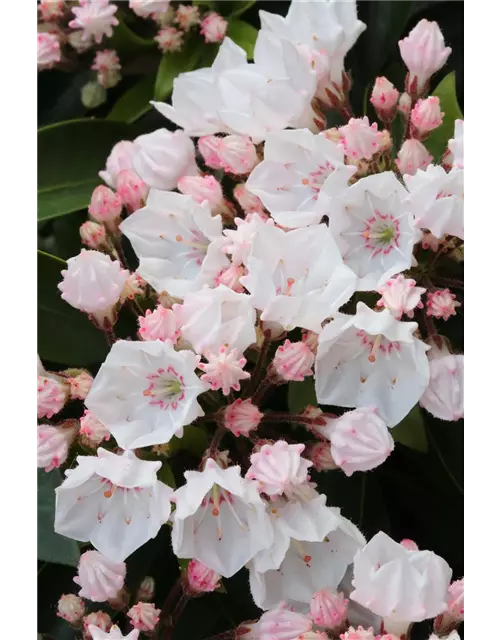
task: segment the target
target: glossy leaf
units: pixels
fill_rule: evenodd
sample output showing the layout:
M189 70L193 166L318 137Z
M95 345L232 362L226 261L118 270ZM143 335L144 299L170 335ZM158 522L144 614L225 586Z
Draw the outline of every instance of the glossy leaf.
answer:
M118 26L114 28L111 38L106 40L106 48L116 50L121 60L128 59L136 57L142 53L147 53L148 51L157 49L157 43L152 39L147 39L137 35L125 22L122 16L119 16L120 22Z
M223 15L229 18L235 18L241 15L249 9L255 4L256 0L230 0L220 3L221 11Z
M200 427L189 425L184 428L184 433L182 438L173 437L169 443L169 451L173 454L180 450L188 451L194 455L199 456L203 454L208 445L207 433Z
M42 359L67 365L78 366L84 366L103 361L108 351L108 347L103 333L94 326L85 314L75 309L61 299L57 285L62 279L61 270L66 268L66 262L54 256L38 251L37 267L38 271L38 353Z
M455 73L453 72L446 76L436 88L432 95L439 97L441 110L445 114L443 118L443 124L435 130L431 134L424 144L437 162L439 161L446 150L449 140L454 137L455 120L459 119L463 119L463 115L458 104L456 94Z
M391 435L395 441L415 450L423 452L427 452L428 446L422 412L418 404L416 405L404 419L397 425L391 429Z
M314 378L311 376L305 378L303 382L290 382L288 385L288 406L290 412L296 414L301 412L309 405L317 405L317 402L314 385Z
M150 101L154 98L155 78L155 74L150 74L139 81L119 98L108 115L108 119L121 122L132 123L152 108Z
M234 42L245 50L249 60L254 58L253 57L254 48L258 33L257 29L248 23L238 19L234 20L230 20L227 32L227 36L231 38Z
M38 132L38 220L46 220L87 208L93 189L99 184L98 171L104 168L106 160L114 144L120 140L134 138L132 130L126 123L104 120L82 119L59 123L42 128Z
M157 475L158 479L169 486L173 489L177 488L174 475L171 466L167 462L163 462L161 469L158 471Z

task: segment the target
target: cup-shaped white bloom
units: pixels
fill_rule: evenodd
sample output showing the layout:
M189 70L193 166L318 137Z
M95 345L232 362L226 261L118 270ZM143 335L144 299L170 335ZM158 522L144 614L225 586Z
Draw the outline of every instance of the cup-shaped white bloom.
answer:
M121 562L150 539L154 538L163 524L167 521L171 510L170 498L172 489L157 479L156 474L162 463L139 460L132 451L126 451L120 456L100 448L95 456L77 456L78 467L66 471L66 479L56 490L56 510L54 528L56 532L79 541L90 541L97 550L114 562Z
M187 294L182 305L175 305L174 309L180 328L183 339L189 342L197 352L201 354L208 351L216 352L223 344L242 353L252 344L256 342L255 322L256 316L255 310L252 306L248 295L237 293L222 284L214 289L204 289L194 293Z
M81 587L79 594L82 597L95 602L103 602L115 598L124 585L124 580L126 572L126 564L123 562L116 562L111 560L97 551L93 550L84 553L80 558L78 566L78 576L74 578L74 582Z
M409 206L415 217L416 227L423 229L427 229L435 236L440 239L445 233L464 239L464 173L462 169L452 169L448 174L441 166L430 165L424 170L419 170L413 175L403 175L409 192L407 200Z
M195 558L211 569L228 578L235 574L261 550L271 543L272 530L265 506L252 482L241 477L240 467L235 466L224 469L220 468L213 459L208 459L202 472L192 471L185 471L186 484L175 491L174 497L176 506L172 536L172 544L174 552L179 558Z
M254 561L250 566L250 586L252 595L257 606L267 609L275 606L285 600L291 605L308 605L316 591L325 588L336 589L343 577L347 568L352 562L357 551L367 543L356 526L340 515L340 509L330 508L335 521L321 541L313 542L292 540L281 563L278 568L260 572Z
M182 436L183 426L189 424L196 418L203 415L203 411L197 401L197 397L207 389L194 372L200 358L192 352L187 350L176 351L169 342L156 341L119 341L114 344L95 378L91 391L85 401L87 407L97 419L104 423L122 448L133 448L166 443L175 435Z
M109 633L104 631L98 627L94 625L89 625L88 630L92 639L93 640L138 640L140 632L138 629L135 629L128 634L124 636L117 625L114 625L110 628Z
M440 350L434 347L428 354L429 358L430 379L429 384L420 400L420 405L437 418L449 421L455 421L464 417L464 356L449 353L447 349Z
M182 176L197 175L198 171L195 160L195 148L191 139L182 131L171 132L166 129L159 129L154 132L137 137L134 141L134 150L132 158L133 169L150 188L165 190L174 189Z
M121 293L129 275L128 271L122 268L120 262L116 260L112 260L109 256L98 251L82 249L79 255L69 259L67 263L67 269L62 271L63 279L58 285L62 299L72 306L96 317L98 321L106 317L113 318L113 309L120 299Z
M139 258L139 274L160 293L164 291L173 296L182 297L189 291L196 291L202 288L204 284L213 285L217 276L230 262L220 249L223 242L221 216L212 216L208 202L200 205L190 196L169 192L154 190L149 193L145 207L128 217L120 226L121 231L127 236Z
M350 298L354 291L356 282L355 274L344 264L335 241L324 223L287 232L267 224L262 224L253 238L252 248L246 263L248 274L239 279L251 294L251 300L255 307L262 311L261 318L265 321L275 321L288 330L300 327L319 333L322 321L335 312Z
M358 277L358 290L372 290L383 283L391 276L411 267L413 246L415 241L413 216L405 200L408 193L392 172L385 172L360 179L339 197L338 192L330 188L330 183L326 182L318 202L322 211L329 216L329 226L346 265L352 269Z
M373 408L361 408L344 413L340 418L328 420L326 426L320 430L330 439L332 457L337 466L341 468L348 477L357 471L368 471L375 468L384 462L394 449L394 443L386 424L377 414Z
M313 464L300 456L306 446L302 444L291 445L281 439L272 445L266 444L257 452L250 456L251 465L247 472L246 477L256 482L257 487L259 491L271 497L283 494L293 494L295 487L304 483L308 477L308 468Z
M291 228L320 223L323 213L317 206L318 196L325 182L329 181L334 192L347 188L348 181L356 171L356 167L344 165L344 153L341 147L322 135L313 135L308 129L279 131L271 134L266 138L264 150L264 160L256 166L247 180L246 188L260 199L279 224Z
M316 373L315 385L318 402L345 407L375 407L380 417L391 427L399 423L420 399L429 383L429 365L426 353L429 347L413 335L418 326L416 322L402 322L395 319L387 309L379 312L373 311L360 301L354 316L339 313L320 333L315 369Z
M400 634L405 633L409 624L434 617L446 609L446 598L452 571L444 559L429 551L409 551L382 532L378 532L357 555L354 561L354 578L353 583L355 590L350 594L351 599L384 618L384 626L387 632Z
M134 151L134 145L132 141L120 141L112 148L111 152L106 161L106 165L105 169L99 172L99 176L110 188L116 188L116 181L119 173L123 170L133 170L132 158Z

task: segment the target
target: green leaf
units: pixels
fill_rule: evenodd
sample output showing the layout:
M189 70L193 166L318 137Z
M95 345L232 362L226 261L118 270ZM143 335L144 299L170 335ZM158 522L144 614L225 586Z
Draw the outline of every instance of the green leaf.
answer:
M171 466L167 462L163 462L160 470L157 474L158 479L169 486L174 489L176 488L176 484L174 475Z
M157 73L154 94L155 100L162 101L166 99L172 91L174 79L181 73L194 69L200 57L203 48L201 41L192 39L186 42L183 50L178 52L169 52L164 55L160 63Z
M169 443L169 451L173 454L180 450L188 451L197 456L201 456L208 447L208 440L206 432L201 427L189 425L184 428L184 433L182 438L173 437Z
M136 58L138 55L146 53L150 50L156 50L158 44L152 39L142 38L132 31L122 18L120 20L119 25L113 29L112 37L106 40L106 48L116 50L121 60Z
M221 4L221 10L226 17L235 18L239 16L245 12L255 4L256 0L233 0L228 2L226 1Z
M290 412L296 414L300 413L309 405L317 406L317 401L315 392L313 376L310 376L305 378L303 382L289 382L288 387L288 406Z
M155 77L154 73L143 78L121 96L117 101L108 115L108 119L121 122L132 123L145 113L152 108L150 101L154 98Z
M94 326L85 314L75 309L62 300L57 285L62 279L61 270L66 268L66 261L38 250L37 259L38 275L37 279L38 287L37 295L38 299L38 353L42 359L71 366L84 366L103 361L109 350L103 333Z
M56 563L72 566L77 566L80 555L79 547L76 541L69 539L54 532L55 499L55 489L61 484L62 476L57 468L47 473L39 468L38 473L37 516L38 546L38 559L45 562Z
M418 403L403 420L391 430L391 434L394 440L412 449L423 452L428 452L428 443L422 414Z
M427 140L425 141L425 145L436 161L439 161L446 150L449 141L454 135L455 120L464 118L458 103L456 95L455 72L451 72L442 80L433 93L433 95L439 97L441 110L444 113L443 124L432 132Z
M134 137L128 124L106 120L82 119L59 123L42 128L38 132L38 220L46 220L87 208L93 189L99 182L98 171L104 168L106 160L114 144L118 141Z
M227 34L234 42L245 50L249 60L253 59L254 48L258 33L256 28L244 21L238 19L236 20L231 20L228 27Z

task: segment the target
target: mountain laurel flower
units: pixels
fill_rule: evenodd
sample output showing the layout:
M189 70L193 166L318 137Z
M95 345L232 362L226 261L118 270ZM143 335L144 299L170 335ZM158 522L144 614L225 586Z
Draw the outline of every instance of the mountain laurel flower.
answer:
M231 390L240 391L240 381L250 377L250 373L244 371L244 367L247 361L244 357L240 357L239 352L235 349L230 350L225 346L221 346L217 353L206 352L207 363L201 363L197 366L205 373L200 377L202 381L209 385L212 390L216 390L221 389L225 396L229 395Z
M128 169L124 169L118 173L116 180L116 186L117 194L121 199L128 212L132 213L144 206L149 192L149 188L145 182L132 170Z
M83 600L75 594L63 594L58 601L57 616L62 618L73 625L79 622L84 614L85 610L85 605Z
M117 625L113 625L109 630L109 633L104 632L97 626L89 625L88 630L91 640L138 640L140 632L139 629L135 629L125 636L122 635L121 631Z
M352 160L359 160L363 159L370 160L376 153L380 151L382 144L382 132L379 132L376 122L370 125L368 118L365 116L362 118L351 118L347 124L339 128L340 138L340 142L344 149L345 155Z
M146 576L142 581L140 585L137 593L137 597L138 601L148 602L152 600L155 592L155 579L151 576Z
M161 51L165 53L170 52L176 52L182 49L184 42L184 32L171 26L163 27L154 38L158 45Z
M329 441L319 441L317 442L306 444L305 455L307 459L311 460L313 467L316 471L326 471L336 469L338 468L335 463L331 454L331 446Z
M97 447L103 441L107 441L110 439L111 435L107 427L94 416L91 411L85 408L83 416L80 419L80 435L85 437L86 442L93 447Z
M292 342L287 339L283 344L279 346L275 354L272 364L273 368L283 380L290 381L303 381L305 377L313 374L312 367L315 359L315 355L304 342Z
M152 632L159 620L159 615L162 611L156 608L154 604L145 602L138 602L127 612L127 616L131 619L131 623L134 628L144 632Z
M419 169L424 169L432 163L433 158L423 144L419 140L413 139L409 139L404 142L399 151L395 162L401 174L407 174L412 175L416 174Z
M437 617L434 622L434 630L441 635L448 633L464 621L464 578L451 583L448 589L447 598L447 609Z
M108 243L106 228L103 225L91 220L88 220L82 224L79 229L80 236L82 243L89 248L96 250L105 248Z
M50 418L61 411L67 401L69 393L68 385L59 378L52 376L38 375L37 380L37 414L38 418Z
M63 16L64 12L64 5L63 0L42 0L39 4L39 9L44 22L50 22L59 18Z
M130 0L129 3L130 8L139 16L143 18L152 17L156 14L161 14L167 12L170 4L170 0Z
M325 588L316 592L313 596L310 606L309 616L317 626L333 631L339 631L345 626L347 619L347 611L349 600L344 598L344 593L333 591L329 588Z
M53 426L45 424L38 425L37 465L39 468L43 468L47 472L59 467L66 461L70 447L78 431L78 427L74 423L74 421L67 421L70 423L66 426Z
M176 11L175 21L179 26L182 30L187 31L192 27L200 23L199 7L195 6L179 4Z
M105 170L100 171L98 175L110 188L116 188L116 181L119 173L124 170L130 170L133 168L132 159L135 147L133 142L124 140L126 141L121 141L114 145L109 156L107 158Z
M210 569L196 559L191 559L188 565L186 573L186 585L188 593L194 595L212 592L217 589L220 585L221 576L216 572Z
M239 398L224 410L224 426L236 436L242 435L247 436L251 431L256 430L262 419L263 415L260 411L257 406L252 403L251 399L243 400Z
M96 53L91 69L97 71L97 77L98 83L102 85L105 89L111 88L117 85L121 79L121 73L120 75L121 66L116 50L101 50Z
M76 18L69 22L69 27L73 29L82 29L82 40L89 40L93 39L97 44L101 43L104 36L111 37L113 32L113 27L118 25L119 21L114 15L118 8L117 5L109 4L109 0L79 0L79 6L74 6L71 10Z
M201 33L204 37L206 43L211 43L222 42L227 31L228 23L223 17L215 12L211 12L201 21L200 30Z
M397 112L398 101L400 96L399 92L387 78L383 77L377 77L371 94L370 101L374 107L379 118L384 122L388 123L392 121Z
M449 156L451 167L454 168L464 169L464 121L459 119L455 120L454 137L448 141Z
M449 421L455 421L464 417L464 355L451 354L446 347L439 349L434 344L428 354L429 359L430 377L429 384L420 399L420 405L437 418Z
M416 287L416 281L412 279L406 278L400 273L394 278L390 279L383 285L376 290L382 297L377 303L377 307L385 307L393 314L396 319L400 320L404 313L410 318L414 318L414 308L422 309L424 306L421 300L421 296L425 293L426 289L421 287Z
M223 203L223 194L220 182L214 176L184 176L177 182L177 187L181 193L191 196L194 200L200 204L207 200L212 212L217 213Z
M61 60L61 52L59 40L56 34L45 32L37 33L37 64L38 70L50 69Z
M367 629L359 625L357 628L350 626L348 630L344 633L339 635L341 640L380 640L379 636L375 636L372 626Z
M298 638L304 638L304 640L310 640L313 636L308 632L312 632L313 625L310 619L306 616L300 613L292 611L286 608L285 603L281 603L283 604L264 613L257 623L256 628L259 634L252 637L275 639L280 640L298 640Z
M451 52L451 48L445 46L443 35L437 23L422 19L412 30L408 36L399 41L400 54L409 72L405 89L415 97L422 95L431 76L443 67Z
M221 271L215 280L215 285L223 285L238 293L244 293L245 290L240 281L241 277L247 274L246 268L241 265L236 265L232 262L229 267Z
M139 336L142 340L155 340L168 341L175 343L181 335L179 330L178 321L175 313L170 309L165 309L162 305L158 305L154 311L146 310L145 315L138 318L140 328L138 332Z
M92 194L90 204L88 208L89 214L98 222L111 222L120 217L123 205L120 195L114 192L108 187L103 185L99 185L94 190Z
M92 636L90 635L89 628L91 626L96 627L103 632L107 633L110 629L112 625L112 620L108 613L101 611L94 611L83 617L82 621L84 634L83 636L84 640L91 640Z
M441 111L439 97L432 96L425 99L420 99L412 109L410 117L412 127L417 136L422 138L428 135L432 131L441 125L443 121L444 112Z
M108 600L116 598L119 592L123 588L126 571L126 566L124 562L114 562L99 552L94 550L90 550L81 555L78 565L78 575L74 578L74 582L80 586L79 596L95 602L104 602Z
M432 316L438 319L448 320L452 316L456 315L456 308L461 306L461 303L456 301L456 295L452 293L449 289L441 289L443 290L428 291L426 304L427 310L426 312L428 316Z
M259 197L256 196L249 191L243 183L239 183L233 190L233 194L238 203L243 210L245 214L256 213L265 218L264 207Z

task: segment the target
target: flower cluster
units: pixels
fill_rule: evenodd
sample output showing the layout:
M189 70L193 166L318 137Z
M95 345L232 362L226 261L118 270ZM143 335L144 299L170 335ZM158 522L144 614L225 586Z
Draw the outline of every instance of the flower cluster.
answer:
M463 581L451 584L452 572L445 560L406 541L400 544L381 532L370 540L332 504L313 481L313 471L350 475L366 472L384 463L395 447L391 431L418 405L442 421L463 418L463 359L440 333L463 306L460 282L448 277L445 267L453 251L463 244L463 123L459 120L444 159L434 159L424 146L428 135L443 122L438 97L427 97L430 77L444 65L449 53L437 24L422 20L399 45L408 73L403 95L385 78L376 78L371 98L380 123L353 114L349 100L350 81L343 60L366 26L356 16L355 3L293 1L285 18L263 11L253 61L225 33L225 21L214 12L201 17L198 7L179 5L172 19L168 0L130 0L135 13L163 25L156 39L164 52L180 49L184 33L198 24L207 42L222 42L212 67L181 74L174 82L171 104L152 103L178 130L163 128L114 145L89 203L89 220L79 229L85 249L69 260L59 285L62 299L83 313L106 334L111 349L94 379L85 371L38 371L38 465L46 470L63 466L74 443L86 445L57 490L55 532L94 546L81 556L76 578L80 595L65 594L59 603L59 615L95 639L128 637L174 623L183 605L165 617L152 602L154 587L146 581L132 605L124 591L127 558L170 522L173 553L186 563L180 580L185 600L218 589L223 579L248 570L252 598L265 613L235 629L237 638L400 640L412 623L434 618L435 633L452 633L463 618ZM184 482L176 488L165 483L165 470L190 428L200 430L207 442L197 468L184 469ZM70 25L97 42L113 28L115 6L105 1L81 2ZM323 408L305 407L297 413L272 410L268 400L277 387L309 384ZM122 603L135 630L124 637L103 612L85 614L85 600ZM113 51L97 53L94 65L103 86L113 86L121 67ZM57 418L71 401L82 402L80 423ZM402 119L404 134L398 150L387 128L396 117ZM116 322L122 314L135 314L136 329L124 335ZM325 130L326 113L336 109L346 124ZM55 43L43 42L43 66L55 63Z

